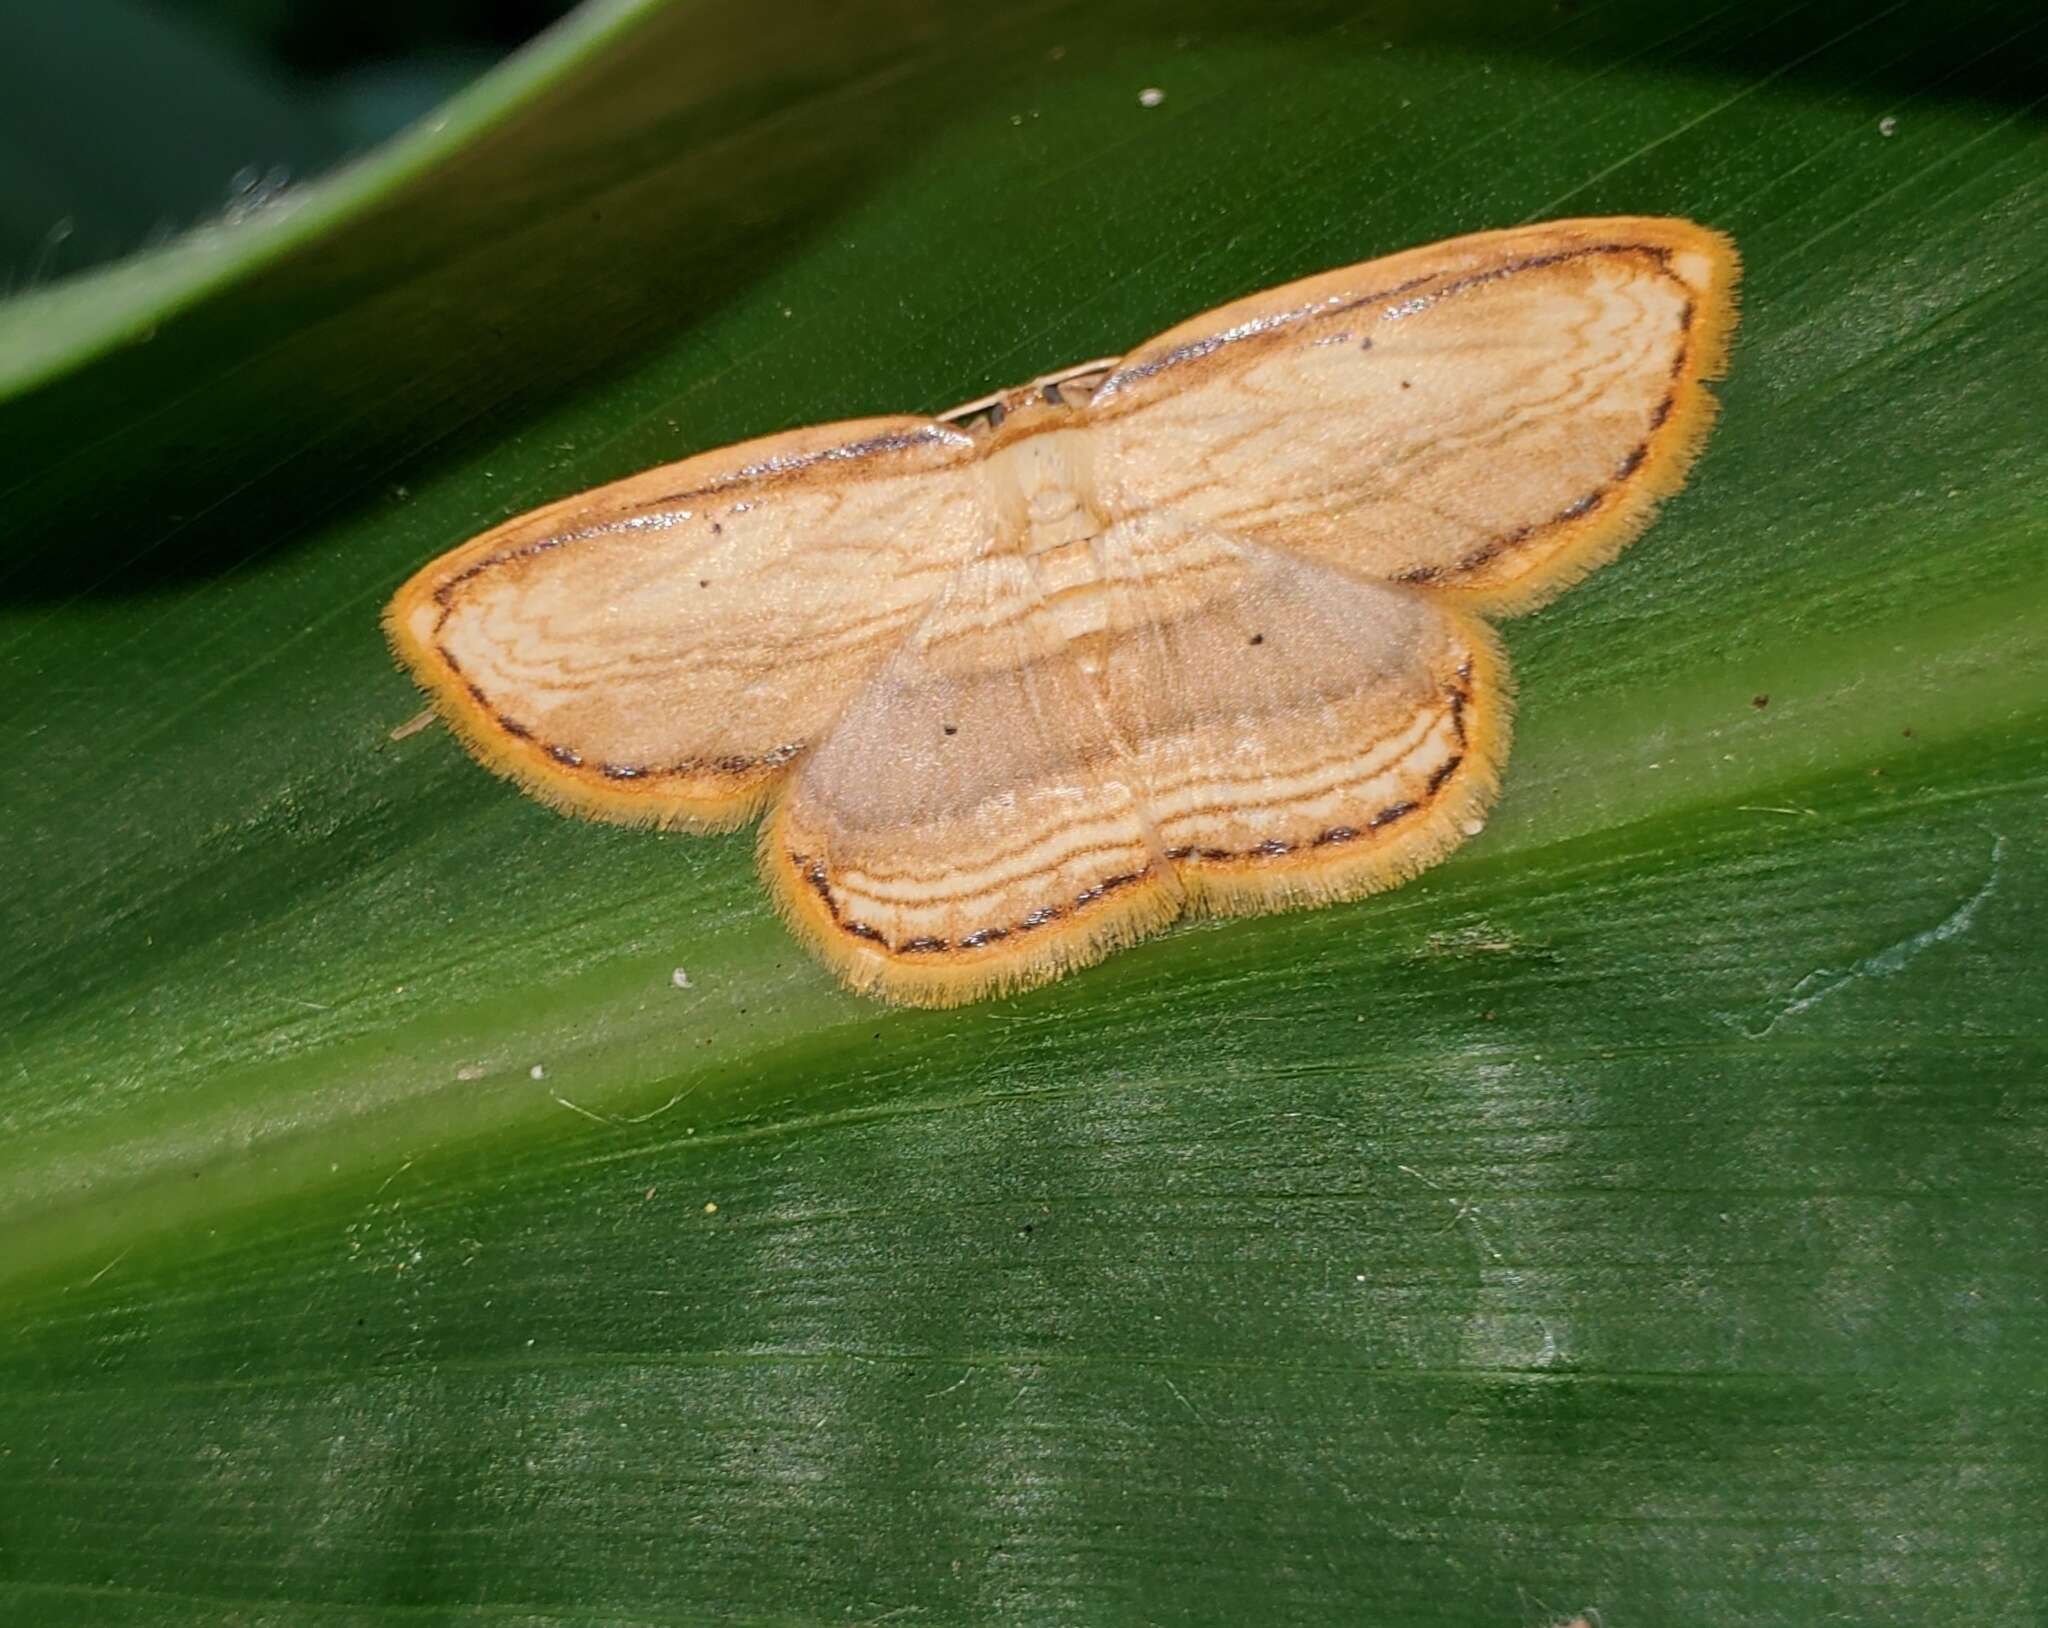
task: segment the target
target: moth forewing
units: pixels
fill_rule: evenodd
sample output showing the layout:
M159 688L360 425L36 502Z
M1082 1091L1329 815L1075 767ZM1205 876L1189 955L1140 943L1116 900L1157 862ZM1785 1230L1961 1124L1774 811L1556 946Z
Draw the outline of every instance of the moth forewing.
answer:
M928 419L863 420L787 432L647 471L508 521L422 569L393 599L385 623L400 657L475 755L548 802L572 812L623 822L722 830L753 817L798 756L816 743L960 565L986 548L993 533L968 435Z

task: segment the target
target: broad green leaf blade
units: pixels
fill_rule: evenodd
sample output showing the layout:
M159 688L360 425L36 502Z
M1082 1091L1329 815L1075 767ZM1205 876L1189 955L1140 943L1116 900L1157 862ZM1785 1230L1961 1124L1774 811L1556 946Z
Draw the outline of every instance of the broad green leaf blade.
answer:
M6 596L0 1254L0 1595L26 1621L450 1617L669 1622L1403 1622L2028 1620L2048 1595L2044 1146L2044 598L2048 151L2038 121L2048 27L2019 9L1476 7L1451 24L1329 7L1052 6L983 17L905 3L883 9L654 7L431 168L162 320L156 335L0 408L15 536ZM1185 929L1033 996L945 1014L897 1013L840 994L771 919L747 843L614 832L555 818L478 771L440 731L390 738L417 705L377 638L376 607L419 561L509 512L690 450L813 419L950 405L1287 277L1475 227L1604 210L1682 213L1733 231L1747 256L1746 312L1719 430L1689 489L1626 557L1509 635L1523 706L1506 792L1487 832L1423 881L1357 907Z

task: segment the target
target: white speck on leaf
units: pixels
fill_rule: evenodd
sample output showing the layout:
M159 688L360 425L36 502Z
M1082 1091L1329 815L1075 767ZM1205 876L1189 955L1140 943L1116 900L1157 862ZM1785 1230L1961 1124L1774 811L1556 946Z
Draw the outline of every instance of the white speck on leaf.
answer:
M693 987L692 982L686 970L678 965L671 974L671 981L674 987L680 990L686 990Z
M1165 98L1165 92L1157 87L1146 87L1139 92L1138 99L1140 106L1147 108L1154 108L1162 104Z
M1881 136L1889 137L1895 134L1899 122L1896 117L1887 115L1879 120L1878 129Z

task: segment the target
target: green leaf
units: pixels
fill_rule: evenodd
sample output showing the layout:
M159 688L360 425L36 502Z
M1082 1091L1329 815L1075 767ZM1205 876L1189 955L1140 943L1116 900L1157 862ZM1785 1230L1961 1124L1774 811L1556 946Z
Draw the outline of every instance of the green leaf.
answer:
M230 234L0 310L8 379L0 970L0 1613L10 1620L1387 1623L2024 1621L2048 1598L2043 983L2048 154L2038 122L2048 27L2020 6L1465 7L745 5L709 1L608 12L467 93L463 121L339 180L277 233ZM1183 929L1034 995L941 1014L890 1011L839 992L772 919L746 837L661 837L560 820L481 772L440 730L393 738L417 701L382 649L376 610L410 569L506 514L686 452L812 420L948 406L1290 277L1470 229L1605 210L1680 213L1733 231L1747 258L1746 306L1719 428L1690 486L1627 556L1507 635L1522 692L1519 740L1490 829L1422 881L1352 907Z
M65 0L62 6L17 5L0 10L0 288L9 293L135 249L228 208L238 215L294 178L328 166L340 155L335 132L256 65L198 29L130 0ZM0 376L21 365L11 354L0 365Z

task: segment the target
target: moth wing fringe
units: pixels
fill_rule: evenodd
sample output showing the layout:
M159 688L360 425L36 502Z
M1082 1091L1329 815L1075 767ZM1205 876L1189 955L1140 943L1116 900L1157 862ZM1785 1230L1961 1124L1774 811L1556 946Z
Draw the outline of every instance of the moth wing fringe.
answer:
M944 1008L1036 988L1159 932L1183 914L1186 894L1178 878L1150 877L1079 914L1032 930L1019 949L1007 942L963 952L938 951L914 961L875 951L847 932L791 864L778 807L763 822L757 844L757 864L775 908L790 929L849 989L907 1007Z
M1487 813L1497 795L1512 741L1514 688L1511 669L1498 633L1476 616L1449 610L1473 653L1472 693L1484 703L1476 707L1462 765L1442 794L1383 839L1286 864L1254 864L1232 872L1191 870L1189 914L1219 917L1254 915L1355 900L1396 887L1441 861L1468 839L1467 824Z
M509 736L464 689L457 675L445 671L419 643L404 622L414 603L411 584L385 607L382 617L384 634L399 664L449 730L478 762L556 812L628 827L650 827L704 835L732 831L757 817L789 769L783 766L753 784L711 794L647 787L634 791L591 781L569 769L551 766L535 744Z
M1655 433L1653 447L1642 468L1620 488L1617 497L1584 522L1555 557L1525 576L1497 586L1445 587L1434 591L1485 616L1510 618L1542 607L1620 555L1649 528L1664 503L1684 486L1717 418L1721 403L1707 385L1725 376L1732 339L1739 317L1741 259L1733 239L1718 231L1693 226L1697 245L1705 250L1712 268L1689 354L1673 395L1669 418Z

